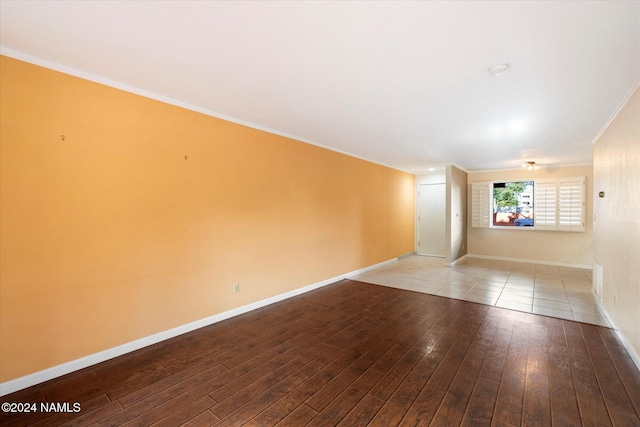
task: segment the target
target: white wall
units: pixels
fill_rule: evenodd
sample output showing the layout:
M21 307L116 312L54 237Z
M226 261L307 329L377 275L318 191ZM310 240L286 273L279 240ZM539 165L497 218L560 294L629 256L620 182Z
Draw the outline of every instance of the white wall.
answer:
M594 145L594 174L595 186L594 256L595 262L602 266L602 301L608 313L627 340L635 350L636 354L640 354L640 90L636 90L634 94ZM603 198L596 196L601 190L605 193Z

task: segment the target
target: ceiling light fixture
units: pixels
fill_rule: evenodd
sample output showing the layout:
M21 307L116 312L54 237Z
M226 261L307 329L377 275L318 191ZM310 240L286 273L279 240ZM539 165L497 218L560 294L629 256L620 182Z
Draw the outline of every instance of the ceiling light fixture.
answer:
M528 162L523 162L522 167L522 168L526 168L528 170L537 170L541 167L533 161L526 161Z
M494 77L496 77L500 76L504 74L508 71L509 67L509 65L505 63L506 64L498 64L493 66L489 68L489 74Z

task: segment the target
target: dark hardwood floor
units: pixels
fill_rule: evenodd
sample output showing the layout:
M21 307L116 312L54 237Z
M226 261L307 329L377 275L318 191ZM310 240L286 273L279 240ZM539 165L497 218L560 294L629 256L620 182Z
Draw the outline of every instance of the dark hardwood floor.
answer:
M0 424L11 426L101 425L110 426L241 426L361 426L459 426L640 426L640 374L612 329L447 298L346 280L181 336L1 398L1 402L80 402L81 410L77 413L0 414Z

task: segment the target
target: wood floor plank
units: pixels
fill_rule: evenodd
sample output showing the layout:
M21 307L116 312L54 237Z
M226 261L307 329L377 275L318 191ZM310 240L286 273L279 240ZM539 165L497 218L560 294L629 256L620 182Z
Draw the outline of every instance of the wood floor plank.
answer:
M157 381L147 386L141 388L118 399L122 406L126 408L146 399L150 396L177 385L188 380L191 387L211 379L227 371L227 368L219 364L209 367L205 364L198 364Z
M504 369L510 344L513 334L515 320L509 316L495 316L499 313L504 314L504 311L497 312L490 310L488 322L494 321L493 325L497 328L495 338L488 346L488 354L480 373L481 377L495 381L500 382Z
M83 414L61 425L66 427L79 426L85 426L97 423L102 423L104 419L109 417L110 415L115 414L122 410L122 406L117 401L111 402L92 411Z
M288 391L285 395L254 419L250 421L250 425L273 425L273 421L283 419L290 412L300 405L317 391L368 350L375 342L369 336L362 336L351 343L351 346L341 350L328 346L333 349L333 353L327 353L331 358L320 370L297 386L292 390Z
M303 334L293 339L281 344L275 346L274 349L261 355L260 360L255 364L239 365L243 368L239 370L235 368L229 371L229 375L235 374L233 378L225 377L220 376L221 380L215 385L214 389L209 395L218 402L222 402L249 385L274 372L285 372L293 364L294 369L308 362L305 358L298 359L298 356L304 355L306 350L313 346L314 342L311 337ZM263 362L264 363L256 364L270 356L274 356ZM214 409L213 411L216 415L222 417Z
M367 393L356 405L336 426L342 427L363 426L368 425L371 420L375 415L383 404L383 401Z
M307 424L317 415L317 411L304 404L301 404L292 411L286 417L276 424L276 427L297 427L302 426Z
M43 419L30 425L30 427L47 427L47 426L64 424L64 422L70 421L77 417L75 413L51 413L50 416ZM101 411L107 406L112 403L106 394L102 394L88 401L81 404L81 411L85 414L97 410ZM117 408L122 409L120 405L112 405L112 408Z
M121 412L115 417L109 418L104 422L125 427L146 426L151 425L165 418L173 415L181 410L192 402L199 401L205 397L200 389L197 388L178 395L155 406L150 410L140 414L136 414L129 410L125 410ZM211 399L214 404L215 400ZM131 415L138 415L133 417Z
M623 382L629 396L636 411L636 413L640 414L640 385L635 383L631 383Z
M274 425L287 415L288 412L300 404L301 400L295 403L288 399L281 399L286 395L292 391L298 386L330 363L334 355L333 348L323 343L317 346L323 350L319 356L296 371L284 377L275 385L266 390L256 397L246 403L242 408L241 414L237 410L228 417L230 419L240 418L248 420L245 426L253 426ZM286 404L282 407L278 406L279 401Z
M600 385L605 403L611 420L613 425L640 426L640 413L636 412L629 395L612 361L605 345L601 340L601 336L594 325L580 324L581 329L587 349L590 354L597 380Z
M153 427L172 427L180 425L193 419L212 406L216 402L208 396L205 396L201 398L157 422L152 424Z
M298 385L310 377L325 366L327 362L317 359L310 362L298 370L288 375L272 387L250 400L245 402L241 402L242 406L230 413L216 425L219 427L227 426L232 427L236 425L238 419L245 420L249 420L244 426L255 426L274 425L287 415L289 411L284 411L279 415L264 410L268 408L273 407L276 402Z
M276 337L261 337L260 342L250 349L240 350L234 349L235 356L225 358L223 365L230 369L243 365L255 358L263 354L273 350L274 343L286 344L290 345L292 340L303 338L314 330L320 333L321 327L310 324L305 325L304 322L298 321L298 326L284 331Z
M627 350L618 338L614 330L607 328L597 328L602 340L605 344L612 360L622 380L626 383L632 383L640 385L640 372L637 368L628 354Z
M181 427L198 427L213 426L219 420L213 413L208 410L206 410L190 420L182 424Z
M329 425L337 425L358 403L368 392L371 388L381 377L383 373L371 368L360 374L356 380L342 391L338 396L322 409L319 413L308 425L310 427L323 427Z
M305 401L307 405L319 412L321 411L359 377L383 354L387 351L392 344L391 341L380 339L372 345L373 346L345 369L329 381L315 393ZM375 372L381 375L379 371L375 370Z
M610 426L612 425L604 400L601 389L596 376L592 362L582 335L579 323L573 322L563 322L570 355L571 365L581 418L603 426Z
M211 411L217 416L222 419L235 411L266 391L274 388L283 378L287 378L292 373L296 373L318 357L322 356L328 346L324 344L313 346L314 341L310 339L307 343L296 350L297 354L292 358L276 368L268 371L259 379L240 389L235 393L223 400L219 400L217 404L211 407ZM229 384L236 385L235 381ZM307 349L308 345L312 347ZM244 385L244 382L238 385Z
M410 291L345 280L145 348L1 398L0 402L80 402L80 413L44 413L32 414L0 413L0 426L106 425L111 426L214 426L218 427L292 425L388 426L461 425L508 427L527 425L640 426L640 374L615 333L609 329ZM438 273L449 280L457 280L458 269ZM512 269L512 263L499 268Z
M523 424L529 426L546 426L551 425L551 411L549 385L549 374L547 358L547 329L546 325L536 324L532 324L530 330L530 335L528 343L528 349L526 375L526 380L523 408Z
M485 377L480 376L474 389L460 425L472 427L491 426L495 404L499 387L499 382L488 379Z
M478 345L471 346L470 350L465 352L464 357L450 383L441 404L435 414L431 424L435 426L444 426L459 425L462 421L478 378L486 357L486 350L482 341L478 341ZM458 341L460 348L468 348L466 341L474 339L480 325L476 328L472 321L461 335ZM435 385L429 384L435 387L441 389ZM435 383L439 385L443 383Z
M429 379L428 384L444 391L448 390L451 383L463 361L467 356L467 352L476 336L485 317L474 313L468 316L469 321L462 330L451 347L443 357L441 362L434 373ZM477 305L477 308L486 308L486 306Z
M569 354L563 328L562 321L558 319L549 319L548 343L549 347L548 357L549 375L549 385L552 425L557 426L571 427L581 424L579 408L571 370Z
M426 345L420 344L427 351L423 350L421 359L388 399L371 423L374 426L381 426L396 425L400 422L415 400L427 382L454 341L451 337L441 333L445 331L444 325L450 324L457 317L450 312L443 312L438 322L431 328L427 329L429 339Z
M16 392L2 398L4 402L31 402L44 401L48 398L51 402L57 399L70 399L74 398L79 394L84 394L88 393L84 384L97 381L98 377L92 368L86 368L42 383L35 387L30 387ZM97 392L92 398L104 393Z
M494 413L494 417L511 425L520 425L522 420L522 411L524 399L524 394L526 374L528 340L530 324L525 322L518 321L515 324L505 363L503 375L502 375Z
M422 358L424 354L423 347L427 346L439 337L439 333L443 334L445 338L438 348L449 348L450 344L454 342L456 336L460 329L468 320L461 312L451 312L451 316L443 316L432 328L428 328L408 349L398 362L392 367L372 390L370 394L382 400L388 400L409 373L413 370L415 366Z
M443 391L430 386L426 385L421 391L410 408L400 422L399 426L403 427L416 426L424 426L429 425L443 401L445 394Z
M413 347L422 345L429 346L436 342L444 330L446 326L450 324L457 315L456 310L450 310L451 305L447 303L455 300L449 300L444 304L440 304L429 308L425 315L422 310L417 317L416 315L407 319L409 327L401 326L402 334L396 338L396 343L379 359L374 364L372 368L376 369L383 373L388 373L403 355Z
M493 418L491 425L491 427L516 427L516 426L500 420L496 418Z

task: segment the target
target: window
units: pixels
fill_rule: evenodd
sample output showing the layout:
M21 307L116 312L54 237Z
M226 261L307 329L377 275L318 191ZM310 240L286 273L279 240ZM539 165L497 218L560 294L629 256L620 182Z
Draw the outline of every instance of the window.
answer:
M481 182L472 183L472 203L471 207L472 227L479 228L527 228L535 230L585 232L585 177L573 177L575 178L547 179L523 181Z
M493 182L493 208L492 223L494 227L513 226L517 226L534 227L534 181L514 181L512 182Z

